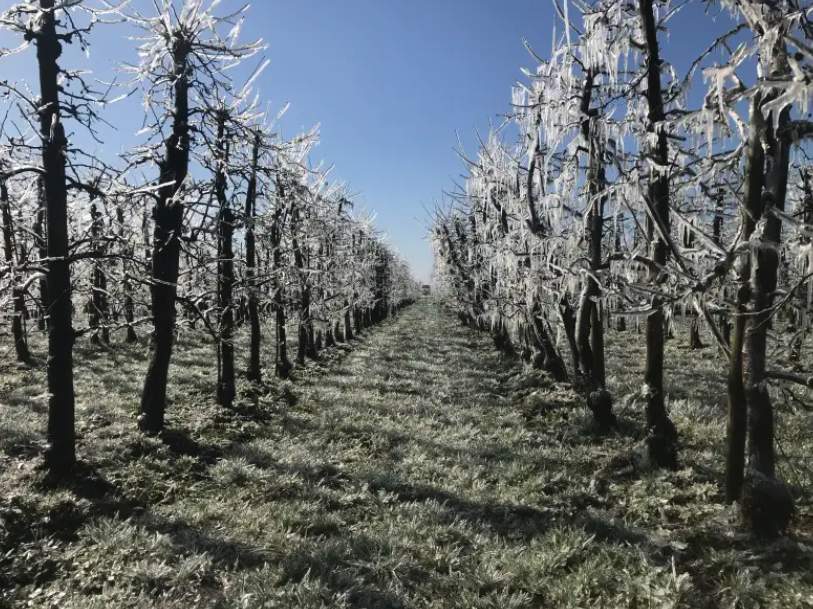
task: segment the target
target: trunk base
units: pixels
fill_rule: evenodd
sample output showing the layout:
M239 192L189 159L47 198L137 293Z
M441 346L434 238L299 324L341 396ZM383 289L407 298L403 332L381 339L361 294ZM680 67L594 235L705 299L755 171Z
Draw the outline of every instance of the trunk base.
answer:
M289 360L285 360L277 363L275 367L275 374L278 378L283 379L289 378L291 373L293 369L293 365Z
M137 423L139 430L147 435L157 435L163 430L163 420L157 420L157 418L148 416L145 412L137 417Z
M611 394L605 389L599 389L588 394L587 399L587 404L593 414L596 423L602 431L608 431L616 427L617 423L617 419L612 411L612 406L613 402Z
M647 451L650 465L654 467L674 470L678 468L677 451L677 441L678 437L676 427L667 416L660 423L652 427L647 438Z
M744 525L757 537L774 538L784 533L787 529L795 512L793 501L789 488L784 482L751 469L745 479L741 499L741 514Z
M76 457L74 452L66 447L62 450L58 449L51 443L45 445L43 456L45 466L49 474L58 478L69 474L73 469L76 464Z

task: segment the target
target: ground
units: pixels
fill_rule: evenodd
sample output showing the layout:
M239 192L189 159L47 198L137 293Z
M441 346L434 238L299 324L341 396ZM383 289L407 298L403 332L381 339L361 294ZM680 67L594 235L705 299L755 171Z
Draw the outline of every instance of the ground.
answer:
M76 348L80 467L74 482L54 485L37 467L44 422L44 370L17 368L6 353L0 382L0 607L174 607L386 608L677 607L813 607L813 525L809 455L813 450L811 414L783 407L778 411L782 474L793 485L799 511L789 537L769 544L738 532L735 510L724 504L720 488L724 430L723 364L712 348L690 353L679 336L667 344L670 409L682 436L680 470L650 473L635 458L642 436L640 390L642 338L633 329L608 335L609 380L622 425L606 438L596 433L582 403L569 389L500 358L486 336L475 334L430 300L425 300L301 372L289 383L254 388L241 380L241 399L234 411L222 411L213 402L213 347L197 334L182 334L172 370L168 432L161 438L146 438L135 431L135 409L145 366L145 345L102 350L82 343Z

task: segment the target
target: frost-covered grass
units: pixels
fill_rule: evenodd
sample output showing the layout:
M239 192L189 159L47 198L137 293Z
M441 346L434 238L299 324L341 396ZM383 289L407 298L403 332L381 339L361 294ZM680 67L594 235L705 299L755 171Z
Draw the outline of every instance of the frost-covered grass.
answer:
M169 430L161 440L136 434L134 416L145 363L143 346L107 352L77 348L80 475L75 483L54 488L34 466L44 423L43 372L3 364L0 384L0 607L210 607L351 608L712 607L813 607L813 527L809 454L813 451L810 416L779 409L783 475L796 485L800 510L792 538L768 545L738 533L720 493L724 389L722 365L711 348L696 353L681 348L682 336L667 345L672 414L682 434L682 469L671 473L638 471L630 458L641 438L640 407L633 395L640 385L643 339L633 331L608 335L610 380L621 418L621 431L607 438L596 435L579 400L566 388L499 359L486 337L473 334L432 304L425 301L321 362L299 371L288 392L276 383L262 389L240 384L242 398L234 412L222 412L212 401L212 347L198 336L184 336L172 372Z

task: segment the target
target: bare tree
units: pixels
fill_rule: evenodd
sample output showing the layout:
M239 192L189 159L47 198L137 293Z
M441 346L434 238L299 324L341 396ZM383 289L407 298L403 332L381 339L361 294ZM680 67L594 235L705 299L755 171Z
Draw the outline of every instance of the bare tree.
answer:
M156 139L163 139L165 128L169 131L160 153L158 144L149 145L137 153L159 166L158 189L153 214L151 305L154 327L151 356L142 394L139 426L143 431L154 433L163 429L169 366L172 353L176 311L175 306L180 263L181 241L185 227L185 183L188 177L192 127L190 123L195 110L190 104L190 94L193 90L200 99L216 99L218 92L229 88L229 82L223 75L224 68L259 51L262 46L258 43L239 45L234 38L238 29L234 27L242 18L245 8L229 15L219 16L213 13L216 3L205 9L201 0L187 0L179 12L170 0L164 0L157 16L145 17L136 13L127 16L131 21L145 30L146 38L140 49L142 61L135 71L144 88L147 103L152 106L155 119L148 127ZM221 33L227 27L231 32Z

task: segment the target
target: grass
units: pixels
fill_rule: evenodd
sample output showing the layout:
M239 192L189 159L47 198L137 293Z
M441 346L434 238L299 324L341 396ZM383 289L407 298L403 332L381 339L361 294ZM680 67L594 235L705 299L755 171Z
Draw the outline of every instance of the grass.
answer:
M488 339L463 328L440 308L425 300L346 347L297 372L293 383L253 387L241 379L237 407L228 413L215 406L212 346L196 334L183 335L172 369L168 431L162 438L145 438L135 431L135 408L146 362L144 345L107 352L77 347L77 404L81 466L74 482L55 486L36 468L44 424L43 370L3 364L0 381L0 607L153 607L408 608L655 607L813 607L813 522L810 498L811 415L779 408L782 474L794 484L799 511L791 536L774 543L760 542L737 531L734 509L724 504L719 484L724 426L722 365L711 348L695 353L682 348L682 336L667 343L671 413L682 435L682 469L675 472L640 472L631 458L642 442L641 404L634 397L641 384L642 340L633 330L608 336L609 379L621 421L620 432L605 438L595 433L584 407L568 388L498 357Z

